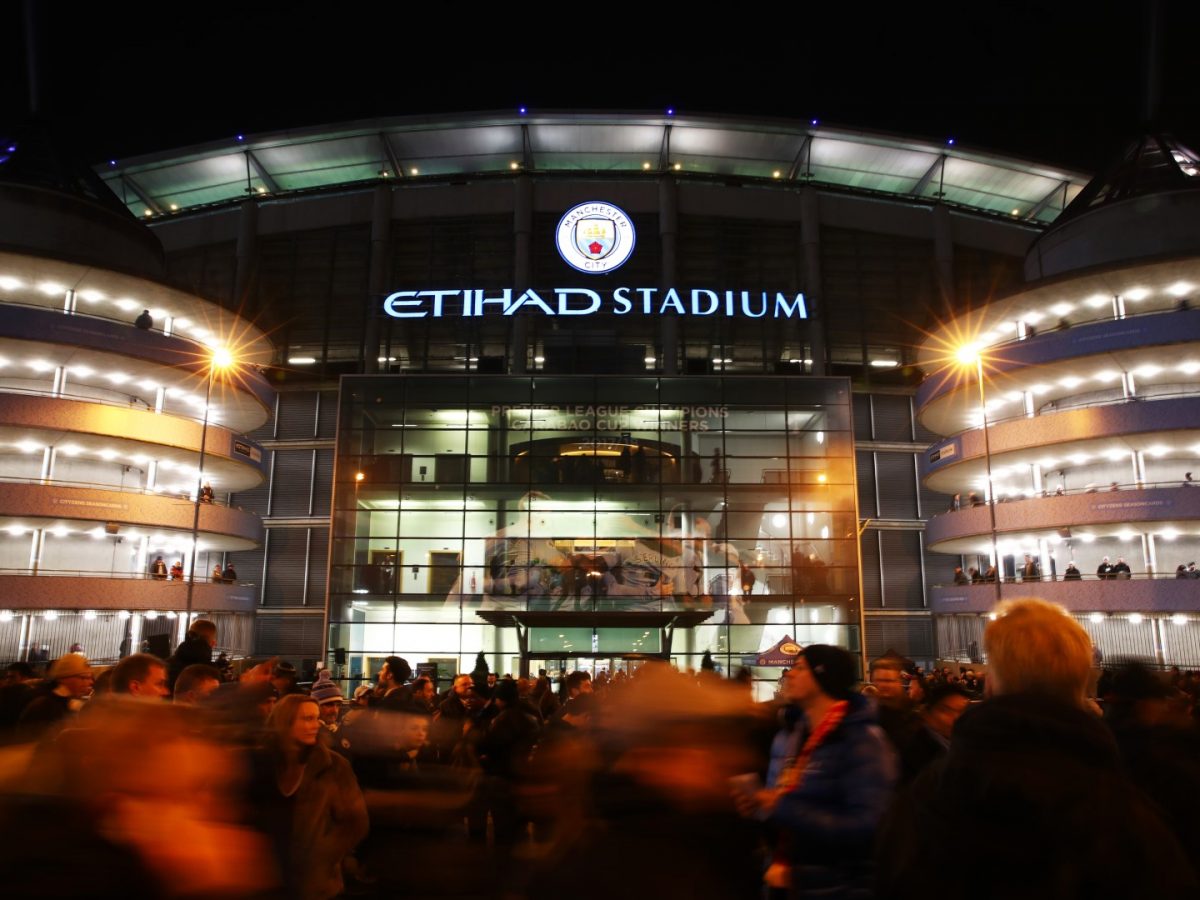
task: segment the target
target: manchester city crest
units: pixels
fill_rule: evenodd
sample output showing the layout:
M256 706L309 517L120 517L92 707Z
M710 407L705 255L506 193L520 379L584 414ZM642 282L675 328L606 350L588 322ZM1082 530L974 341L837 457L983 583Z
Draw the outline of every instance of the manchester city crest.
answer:
M567 211L560 220L556 235L558 250L564 261L579 271L591 274L605 274L621 266L632 254L636 240L634 227L631 220L620 208L608 203L596 201L580 204Z

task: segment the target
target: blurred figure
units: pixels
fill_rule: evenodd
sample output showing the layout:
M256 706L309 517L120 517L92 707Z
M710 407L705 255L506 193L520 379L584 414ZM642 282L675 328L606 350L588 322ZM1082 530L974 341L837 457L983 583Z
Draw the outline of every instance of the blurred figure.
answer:
M87 660L80 655L68 653L61 657L51 666L44 684L25 708L19 719L19 726L38 732L61 725L64 721L82 709L84 699L92 692L94 677Z
M968 691L959 685L941 684L931 690L919 713L921 727L914 731L899 751L901 766L901 783L907 783L932 762L943 757L949 748L951 732L959 716L969 707L971 700Z
M412 690L413 703L432 717L437 705L437 697L433 682L429 677L422 676L413 683Z
M298 675L295 666L287 660L278 660L272 668L270 681L278 693L278 696L282 697L297 692Z
M1086 633L1061 607L1034 599L1001 602L983 636L989 660L989 699L965 712L954 726L946 757L929 765L898 798L879 839L879 895L890 898L953 896L969 884L986 897L1106 898L1195 896L1197 881L1177 842L1123 772L1114 740L1086 703L1093 649Z
M167 667L163 660L150 654L139 653L125 658L113 668L108 690L113 694L129 696L137 699L162 701L170 695L167 680Z
M1175 670L1173 680L1166 680L1140 662L1125 662L1111 672L1105 697L1104 713L1106 721L1113 733L1130 776L1140 789L1153 800L1177 838L1195 870L1200 872L1200 823L1195 812L1200 808L1200 732L1189 710L1190 698L1171 683L1182 684L1182 674Z
M176 679L173 694L173 702L178 705L197 705L213 694L221 684L220 671L213 666L202 664L194 664L185 668Z
M329 900L343 891L342 861L367 834L368 826L366 808L361 791L348 762L322 745L319 739L321 728L319 705L310 698L295 693L282 698L268 717L263 747L256 757L251 789L255 819L273 845L285 886L285 896L314 900Z
M37 680L33 668L27 662L12 662L6 667L3 679L0 683L0 736L14 729L24 709L36 695L35 685Z
M897 752L908 742L920 727L914 704L905 691L903 660L893 656L886 656L872 662L870 670L870 681L876 690L878 723Z
M208 619L197 619L191 623L183 640L168 661L168 685L173 689L176 680L185 667L196 664L211 664L213 651L217 642L217 625Z
M739 794L739 809L779 828L782 837L764 880L768 886L796 898L844 898L869 896L872 844L896 779L895 759L868 700L854 693L857 666L851 654L835 646L813 644L805 648L784 678L784 699L795 708L790 719L795 726L780 732L773 747L768 789L751 794Z
M518 782L526 773L524 765L537 741L540 723L521 705L516 682L507 679L497 683L491 702L496 711L478 745L478 754L485 777L483 785L483 798L491 812L494 837L497 844L512 844L516 839L521 821L518 815L515 794Z
M235 754L199 736L189 710L165 704L128 703L109 696L98 701L77 726L63 731L56 740L42 745L20 784L7 786L0 824L7 840L0 842L0 869L4 874L4 895L9 897L172 898L258 900L276 886L267 845L256 832L237 824L244 814L237 797L245 771Z

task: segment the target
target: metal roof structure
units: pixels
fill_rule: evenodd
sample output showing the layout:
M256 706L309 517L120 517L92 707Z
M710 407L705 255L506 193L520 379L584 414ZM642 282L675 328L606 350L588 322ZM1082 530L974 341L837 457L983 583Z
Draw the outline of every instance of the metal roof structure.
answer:
M562 112L538 114L486 113L373 119L271 134L231 136L229 140L101 164L95 169L118 198L137 217L148 219L229 204L254 196L275 197L365 185L387 179L416 184L517 173L556 174L652 175L670 172L681 178L786 187L804 184L948 205L1037 225L1050 224L1084 187L1089 178L1081 173L956 146L810 123L726 117Z

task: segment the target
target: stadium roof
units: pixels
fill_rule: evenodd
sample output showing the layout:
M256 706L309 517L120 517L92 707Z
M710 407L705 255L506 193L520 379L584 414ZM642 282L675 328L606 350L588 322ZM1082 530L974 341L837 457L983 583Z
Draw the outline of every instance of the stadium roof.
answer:
M232 136L227 140L123 160L104 161L95 170L135 216L148 219L233 203L251 196L280 196L368 184L387 179L417 183L524 172L625 174L673 172L684 178L794 186L799 183L951 205L1041 226L1052 222L1086 185L1088 175L957 146L795 121L653 114L566 113L490 113L375 119L269 134Z

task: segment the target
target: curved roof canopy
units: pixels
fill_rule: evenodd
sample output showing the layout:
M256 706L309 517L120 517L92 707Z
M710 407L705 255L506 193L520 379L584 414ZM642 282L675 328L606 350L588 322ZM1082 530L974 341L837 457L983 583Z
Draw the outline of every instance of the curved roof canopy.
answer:
M102 164L96 171L135 216L150 218L234 202L252 196L276 196L390 180L420 182L525 172L630 174L672 172L687 178L789 185L800 183L948 204L1038 225L1052 222L1088 182L1086 175L983 152L898 137L793 121L640 114L549 113L545 114L484 113L440 116L375 119L272 134L232 136L226 141Z

